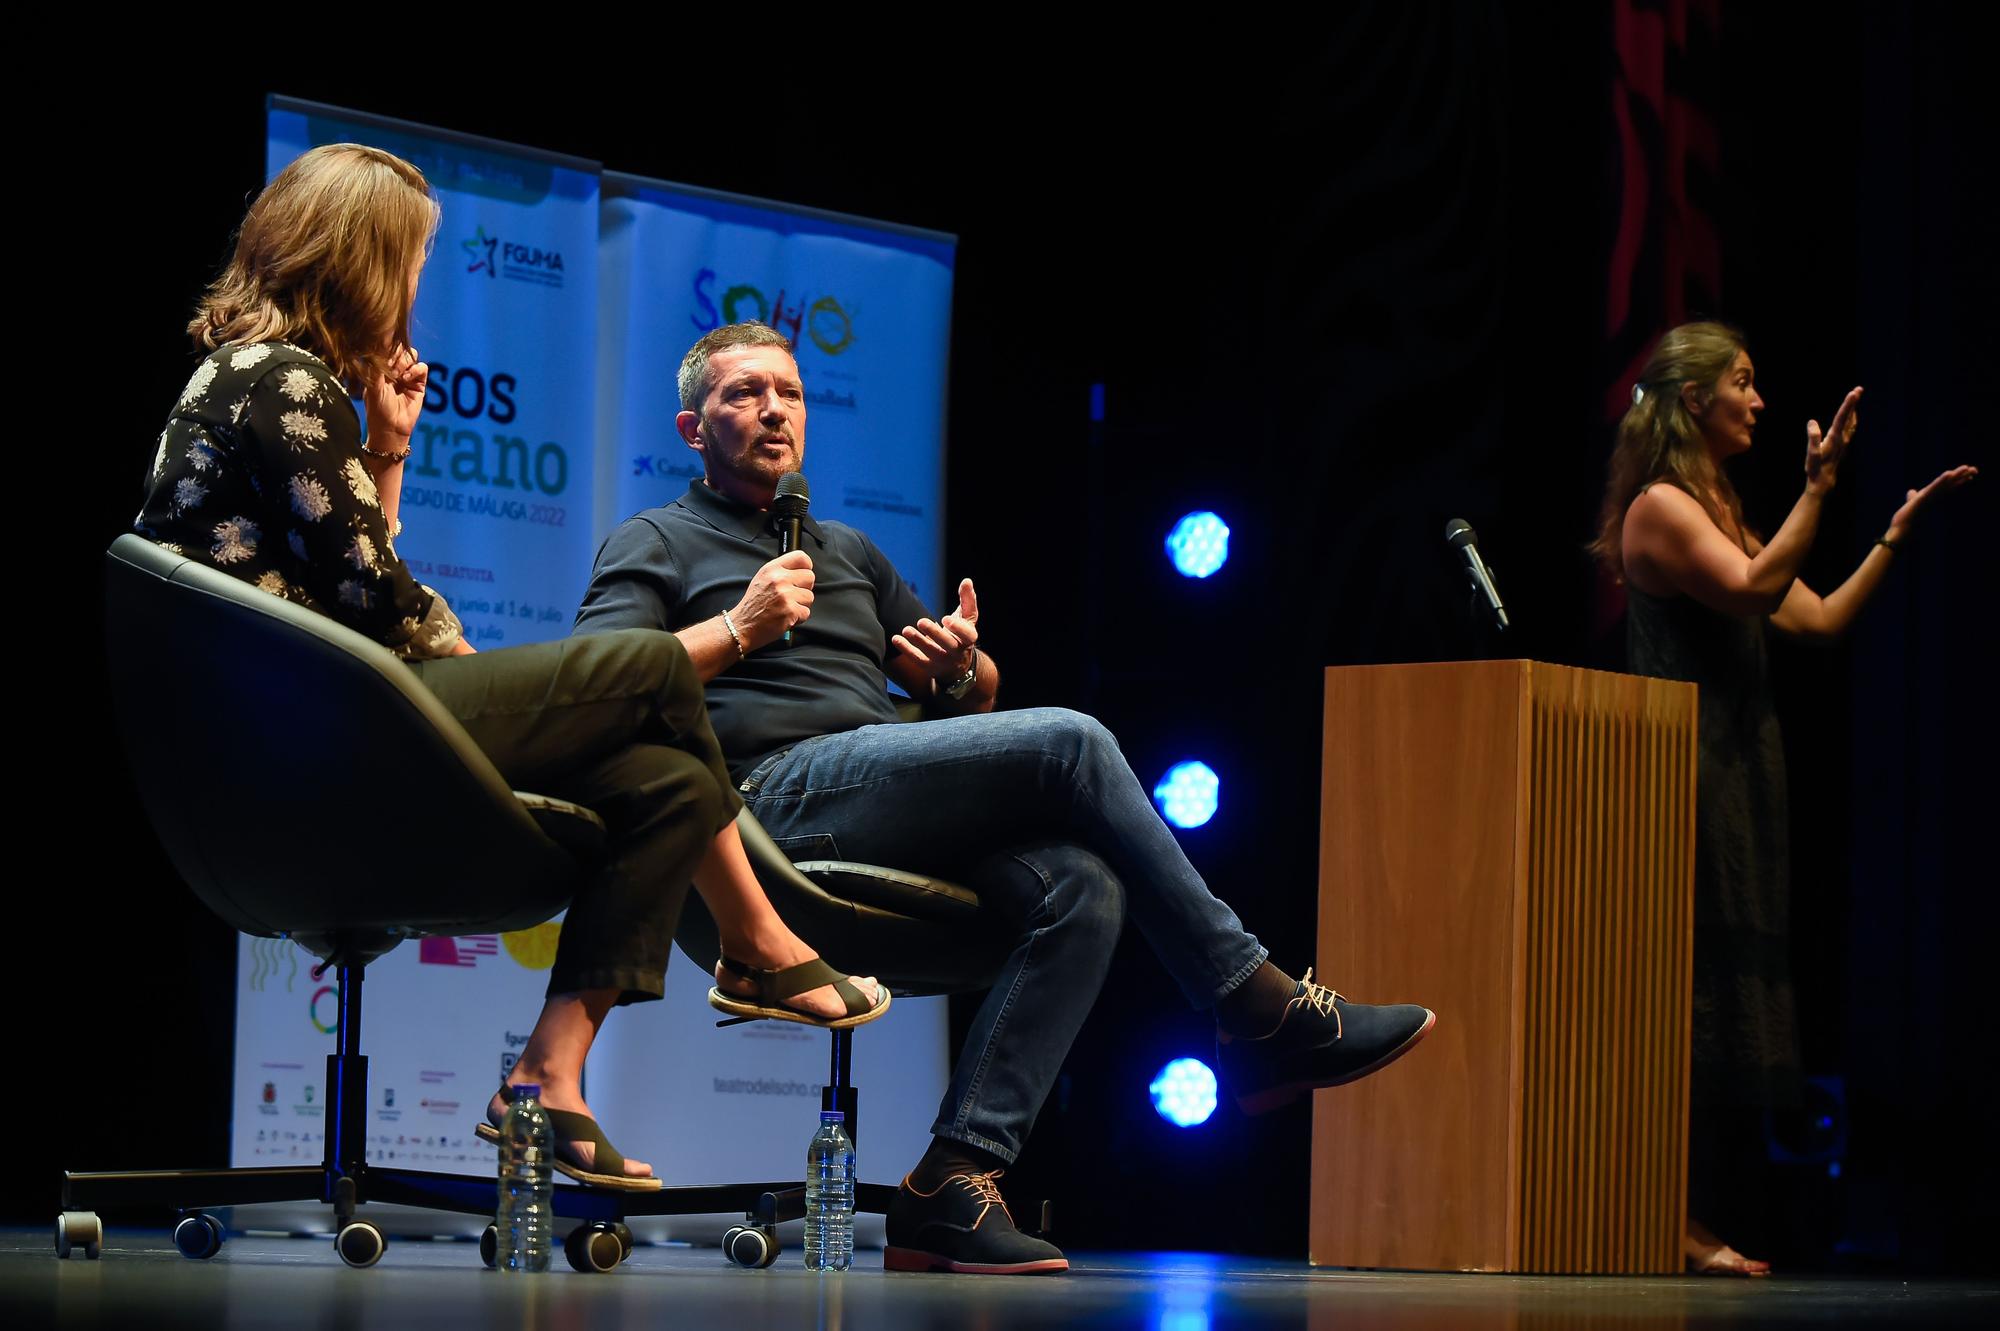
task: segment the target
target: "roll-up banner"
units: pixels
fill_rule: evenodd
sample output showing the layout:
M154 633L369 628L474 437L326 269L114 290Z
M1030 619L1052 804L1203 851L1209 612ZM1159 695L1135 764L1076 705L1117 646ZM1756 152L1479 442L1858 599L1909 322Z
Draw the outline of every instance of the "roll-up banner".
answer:
M808 400L804 471L812 487L811 515L854 525L870 536L934 611L946 611L942 563L944 438L954 243L951 236L606 172L603 179L603 296L599 329L605 349L598 444L613 520L673 500L700 474L700 462L674 432L679 360L698 337L722 324L756 319L784 333L794 345Z
M391 150L422 168L441 200L442 222L419 291L412 336L432 375L404 484L399 554L453 605L481 650L565 636L600 540L616 520L677 495L696 471L673 431L675 367L692 340L724 319L762 318L795 340L808 391L808 461L816 515L866 530L931 602L940 583L943 424L952 238L601 173L595 163L315 104L273 97L269 106L267 176L315 145L357 141ZM711 979L677 954L663 1001L614 1013L590 1060L587 1094L615 1141L674 1185L798 1176L825 1067L825 1035L766 1022L718 1033L703 998ZM368 967L369 1159L376 1164L480 1175L497 1163L472 1130L538 1014L559 928L557 921L515 934L413 940ZM323 1151L326 1064L339 999L332 975L312 977L312 958L285 941L244 938L239 945L232 1159L239 1166L318 1161ZM863 1177L891 1183L923 1147L949 1069L943 1000L905 1001L856 1041L855 1079L870 1106ZM414 1231L477 1232L479 1219L418 1214L398 1223ZM321 1228L324 1208L304 1207L275 1222ZM641 1232L700 1233L710 1226L634 1223Z
M605 526L680 496L702 469L675 431L678 366L693 341L721 324L756 318L793 341L807 398L805 465L816 519L846 522L870 535L929 603L940 584L945 393L954 241L948 236L608 172L603 176L598 443ZM666 1003L607 1024L593 1062L591 1104L607 1121L621 1124L620 1147L667 1169L669 1180L779 1179L799 1174L827 1064L827 1036L789 1023L761 1022L717 1032L696 1020L709 980L690 965L670 967ZM863 1180L894 1184L924 1150L949 1069L944 999L903 1000L854 1038L854 1083L862 1089L867 1129L857 1163Z

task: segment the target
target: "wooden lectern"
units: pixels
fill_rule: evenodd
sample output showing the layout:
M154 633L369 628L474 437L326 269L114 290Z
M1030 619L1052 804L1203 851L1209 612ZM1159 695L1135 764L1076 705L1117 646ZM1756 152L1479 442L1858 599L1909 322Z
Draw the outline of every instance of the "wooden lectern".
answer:
M1314 1095L1310 1251L1313 1264L1384 1268L1569 1273L1678 1273L1685 1208L1697 698L1695 686L1519 660L1328 669L1325 679L1318 977L1365 1002L1420 1001L1439 1018L1425 1042L1381 1075Z

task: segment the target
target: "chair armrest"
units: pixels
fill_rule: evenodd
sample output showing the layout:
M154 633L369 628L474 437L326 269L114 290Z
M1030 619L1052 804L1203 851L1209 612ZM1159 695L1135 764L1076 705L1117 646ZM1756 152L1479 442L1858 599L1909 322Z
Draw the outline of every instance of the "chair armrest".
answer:
M586 807L554 797L514 790L513 795L547 837L575 857L587 860L601 856L606 836L606 826L601 817Z
M910 917L947 922L966 920L977 916L982 908L977 894L964 887L940 879L876 865L842 861L800 861L793 866L832 896Z

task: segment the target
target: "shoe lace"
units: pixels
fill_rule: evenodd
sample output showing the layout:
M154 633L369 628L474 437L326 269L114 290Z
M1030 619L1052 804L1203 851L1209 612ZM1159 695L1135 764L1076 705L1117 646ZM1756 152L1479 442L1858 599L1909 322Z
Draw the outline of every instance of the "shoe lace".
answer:
M999 1206L1011 1222L1011 1213L1006 1206L996 1182L1003 1169L983 1172L970 1172L960 1176L979 1202Z
M1335 1004L1343 998L1336 990L1314 982L1312 969L1308 968L1302 977L1303 993L1292 1001L1296 1004L1301 1003L1309 1005L1321 1016L1332 1016L1336 1025L1336 1039L1344 1035L1342 1019Z

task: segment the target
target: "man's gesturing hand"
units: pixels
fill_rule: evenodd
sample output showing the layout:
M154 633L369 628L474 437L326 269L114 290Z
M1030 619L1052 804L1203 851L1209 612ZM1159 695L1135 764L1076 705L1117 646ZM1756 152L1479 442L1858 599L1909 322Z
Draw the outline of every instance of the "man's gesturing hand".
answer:
M744 651L754 650L774 640L809 617L815 579L810 556L802 550L794 550L764 564L753 577L742 599L730 614L743 640Z
M974 666L978 611L973 581L961 580L958 591L959 605L956 613L946 615L941 623L927 618L905 628L891 638L892 645L919 664L933 680L948 684L963 677Z

